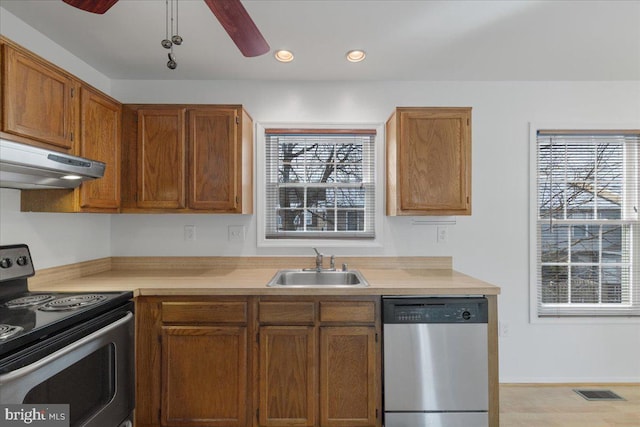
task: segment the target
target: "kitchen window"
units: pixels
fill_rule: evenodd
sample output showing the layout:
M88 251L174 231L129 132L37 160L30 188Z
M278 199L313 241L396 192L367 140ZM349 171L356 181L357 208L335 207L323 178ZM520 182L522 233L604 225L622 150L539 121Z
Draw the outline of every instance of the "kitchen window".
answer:
M536 247L532 266L535 286L536 310L538 316L640 316L640 237L639 204L640 134L636 132L594 131L538 131L535 138L535 237Z
M308 239L371 240L375 238L375 208L376 204L375 171L376 156L375 143L377 133L375 129L308 129L268 128L264 131L264 212L264 236L266 240L287 239Z

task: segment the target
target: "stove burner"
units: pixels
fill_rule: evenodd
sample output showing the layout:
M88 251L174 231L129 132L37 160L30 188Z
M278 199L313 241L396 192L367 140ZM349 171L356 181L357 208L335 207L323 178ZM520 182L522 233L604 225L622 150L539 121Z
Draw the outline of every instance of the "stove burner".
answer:
M65 311L72 310L93 305L107 299L105 295L90 294L88 295L78 295L60 298L53 300L38 308L38 310L47 311Z
M53 300L55 298L53 295L45 294L40 295L31 295L19 298L14 299L9 301L4 304L6 308L20 308L32 306L40 304L49 301Z
M23 329L22 327L5 324L0 324L0 340L3 340L12 336L22 331Z

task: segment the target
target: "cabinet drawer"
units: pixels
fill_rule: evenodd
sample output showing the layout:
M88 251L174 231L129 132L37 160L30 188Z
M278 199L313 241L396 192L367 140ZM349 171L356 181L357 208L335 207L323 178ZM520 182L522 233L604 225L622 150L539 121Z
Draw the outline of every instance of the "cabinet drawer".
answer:
M248 311L246 302L240 301L232 302L200 302L196 303L186 302L162 302L162 322L195 322L218 323L247 323Z
M264 323L313 324L315 320L315 305L313 301L303 302L266 302L264 301L259 303L259 322Z
M347 322L370 323L375 323L375 303L372 301L352 301L344 302L333 301L329 302L320 302L320 322Z

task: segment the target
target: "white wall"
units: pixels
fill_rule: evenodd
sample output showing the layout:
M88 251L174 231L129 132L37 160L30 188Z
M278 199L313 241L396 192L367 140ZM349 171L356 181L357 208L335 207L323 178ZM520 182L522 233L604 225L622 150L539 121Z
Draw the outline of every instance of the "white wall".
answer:
M640 81L628 82L298 82L287 83L232 81L116 81L111 81L111 95L123 102L238 103L244 104L256 122L384 122L395 106L473 106L473 216L456 218L456 225L449 226L450 235L448 244L436 244L435 226L413 225L410 218L384 218L384 247L361 249L330 248L335 254L400 255L452 255L456 269L500 286L499 311L501 320L509 325L509 336L500 339L501 381L554 382L640 381L640 327L636 324L614 324L605 322L529 324L528 260L529 252L528 222L529 122L625 123L640 122ZM255 242L256 215L112 215L110 225L107 215L20 214L14 190L3 190L0 210L1 242L9 242L4 236L29 236L37 245L46 265L65 264L61 254L67 251L75 253L71 258L97 256L109 251L113 256L135 255L300 255L300 249L258 249ZM227 225L246 225L248 238L243 242L227 242ZM197 225L196 242L183 242L183 225ZM72 238L60 249L60 235L44 233L51 228L66 231ZM106 242L85 242L82 235L95 228Z

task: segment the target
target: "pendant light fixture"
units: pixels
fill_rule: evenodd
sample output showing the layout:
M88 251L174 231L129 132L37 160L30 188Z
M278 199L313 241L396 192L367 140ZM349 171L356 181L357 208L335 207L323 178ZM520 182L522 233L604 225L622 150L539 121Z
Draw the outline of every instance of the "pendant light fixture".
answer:
M173 45L181 45L183 42L183 38L178 33L178 0L170 0L170 6L169 4L169 0L165 0L165 38L161 41L161 45L166 49L170 49L170 53L168 55L169 60L167 63L167 67L172 70L177 68L177 64L175 55L173 51ZM175 32L174 29L174 1L175 3ZM169 28L171 28L171 38L169 38Z

